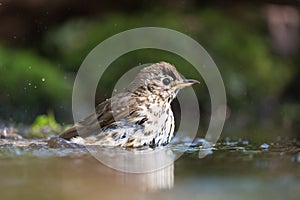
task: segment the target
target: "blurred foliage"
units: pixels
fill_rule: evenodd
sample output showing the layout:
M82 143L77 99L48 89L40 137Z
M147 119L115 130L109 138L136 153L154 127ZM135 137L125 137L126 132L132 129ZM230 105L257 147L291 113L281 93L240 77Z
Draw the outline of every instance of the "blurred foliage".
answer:
M285 60L273 54L271 50L268 42L266 33L258 27L247 26L247 23L234 20L221 11L208 9L192 15L186 15L178 13L170 13L166 12L159 15L151 14L146 14L135 16L116 15L108 16L102 20L88 20L80 19L70 21L54 31L49 31L45 40L47 45L44 47L48 51L53 50L52 54L56 54L55 57L60 57L64 65L68 66L71 70L76 70L79 66L86 55L98 44L108 37L125 30L132 28L144 26L158 26L170 28L186 33L197 39L207 50L211 54L221 71L225 81L229 94L230 101L233 101L233 105L238 104L248 105L249 102L265 96L267 91L269 95L279 95L294 72L294 67L289 60ZM122 60L124 65L137 64L137 58L139 61L150 60L158 60L156 56L146 52L135 55ZM181 58L177 58L174 62L177 66L181 66L177 62Z
M266 25L259 9L250 7L238 13L238 17L230 15L224 11L214 8L204 8L187 13L174 10L155 9L150 11L131 14L113 13L97 18L73 18L61 25L52 27L44 36L39 48L43 55L52 60L51 62L27 50L15 50L0 48L0 69L5 78L0 80L0 87L4 97L0 101L2 105L7 105L8 109L0 109L13 111L19 106L30 105L32 109L42 106L52 107L57 105L65 99L70 98L71 86L63 77L63 73L70 72L75 73L86 56L94 47L107 38L122 31L137 27L156 26L174 29L184 33L199 41L210 54L219 68L225 84L228 100L229 118L224 131L236 133L236 127L243 128L253 127L257 130L258 126L286 128L291 131L298 126L299 118L295 110L299 110L299 104L279 103L280 96L295 73L296 65L292 60L281 57L272 52ZM145 63L151 63L163 60L174 64L184 76L191 78L202 79L186 60L176 55L159 50L146 49L128 53L114 61L101 80L101 91L98 95L99 98L108 98L112 92L114 84L130 67ZM210 108L210 101L207 89L204 85L197 86L197 94L201 102L201 109L206 112L202 116L209 116ZM52 64L53 61L59 64L60 68ZM45 82L41 81L45 77ZM209 121L208 117L205 121Z
M231 111L231 118L236 124L232 125L251 126L260 123L265 120L263 116L270 114L259 111L261 103L266 103L270 100L278 99L295 71L295 66L293 62L278 56L272 52L266 31L259 10L251 10L252 13L246 12L242 15L243 19L235 19L219 9L203 9L203 10L187 15L183 13L171 12L152 12L134 15L110 15L101 20L79 19L73 19L62 26L48 33L45 39L45 48L52 57L59 57L68 68L75 71L89 51L105 39L115 34L128 29L145 26L158 26L175 29L191 36L202 44L214 59L220 70L226 87L229 107ZM187 76L193 75L195 71L190 67L188 63L178 56L175 56L168 53L156 50L140 50L123 56L114 62L102 81L103 86L102 95L108 92L104 90L111 90L113 86L111 82L118 79L131 66L136 66L140 63L155 62L162 60L168 61L176 65L180 72ZM209 113L209 97L206 97L206 102L202 99L203 108ZM275 126L280 115L278 111L278 114L272 113ZM203 88L197 96L203 96ZM275 112L275 106L270 112Z
M34 122L31 126L29 132L29 137L32 138L42 138L47 137L51 135L55 135L61 132L63 128L62 127L59 123L56 122L53 112L48 112L48 114L46 115L40 115L36 118Z
M54 108L64 104L65 98L70 96L71 92L71 83L64 79L64 73L47 60L48 59L43 58L28 50L9 49L0 46L0 75L1 73L0 85L1 97L0 102L2 106L0 108L1 117L11 117L15 120L22 120L27 121L34 118L36 114L44 112L49 108Z

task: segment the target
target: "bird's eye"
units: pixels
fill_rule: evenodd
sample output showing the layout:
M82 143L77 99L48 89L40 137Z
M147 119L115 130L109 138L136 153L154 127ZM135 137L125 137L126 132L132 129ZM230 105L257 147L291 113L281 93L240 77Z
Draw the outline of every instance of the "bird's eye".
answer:
M169 85L170 83L170 79L168 78L164 78L162 81L164 85Z

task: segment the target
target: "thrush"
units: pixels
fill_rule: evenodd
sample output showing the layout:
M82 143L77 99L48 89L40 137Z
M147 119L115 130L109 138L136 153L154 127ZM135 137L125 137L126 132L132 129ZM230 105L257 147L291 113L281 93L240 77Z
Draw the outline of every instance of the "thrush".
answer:
M61 134L60 137L71 141L77 143L88 145L115 146L128 147L138 147L145 146L154 147L168 144L174 135L175 122L173 113L171 107L171 103L181 89L199 82L191 79L183 79L179 74L174 66L165 62L160 62L149 66L142 69L131 83L124 91L117 94L96 106L96 115L91 115L78 122L72 127Z

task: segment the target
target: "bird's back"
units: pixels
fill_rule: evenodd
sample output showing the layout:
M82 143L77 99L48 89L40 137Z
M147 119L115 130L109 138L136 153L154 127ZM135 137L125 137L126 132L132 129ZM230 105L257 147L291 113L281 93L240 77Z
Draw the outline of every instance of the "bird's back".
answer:
M74 142L81 143L88 145L117 146L135 147L148 145L153 146L157 146L168 143L173 136L174 128L174 119L170 104L159 101L157 96L153 95L142 98L136 94L127 92L121 93L103 102L96 107L97 116L91 115L79 122L75 125L61 134L60 137L70 140ZM76 138L80 135L80 139Z

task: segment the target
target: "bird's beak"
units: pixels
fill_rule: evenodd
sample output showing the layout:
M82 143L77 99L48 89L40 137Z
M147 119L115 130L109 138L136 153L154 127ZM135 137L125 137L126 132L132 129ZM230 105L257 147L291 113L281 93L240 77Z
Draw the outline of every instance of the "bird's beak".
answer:
M193 85L194 84L199 84L200 82L196 80L190 79L184 79L183 82L179 83L174 86L174 88L182 88Z

